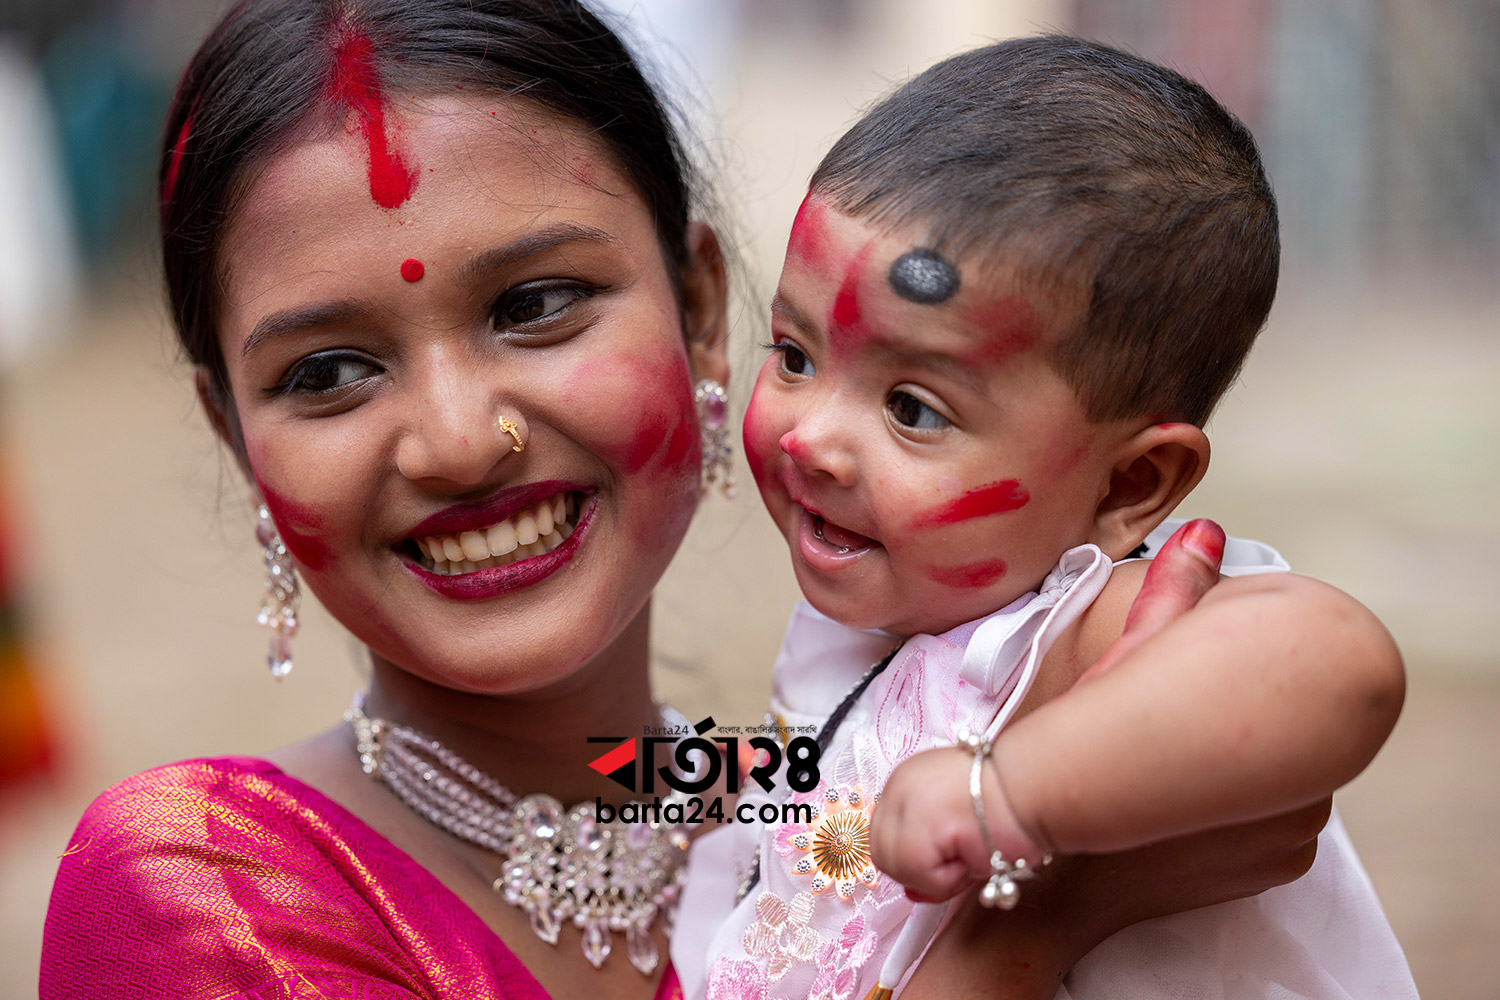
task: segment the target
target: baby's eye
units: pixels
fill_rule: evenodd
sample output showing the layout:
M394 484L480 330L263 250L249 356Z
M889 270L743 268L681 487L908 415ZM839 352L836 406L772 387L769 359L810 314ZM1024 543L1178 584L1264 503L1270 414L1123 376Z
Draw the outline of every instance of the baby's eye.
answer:
M277 390L284 393L325 393L347 386L378 373L379 369L373 362L359 355L329 352L312 355L299 361L287 372Z
M921 430L940 430L951 425L949 420L930 406L911 394L898 390L891 393L887 400L886 407L892 418L901 426Z
M781 369L784 373L801 376L808 376L815 373L815 369L811 361L797 344L789 340L782 340L773 345L772 349L781 354Z
M492 311L492 321L495 328L500 329L532 323L545 319L563 311L574 302L592 293L592 289L571 285L541 285L533 283L508 290L497 302Z

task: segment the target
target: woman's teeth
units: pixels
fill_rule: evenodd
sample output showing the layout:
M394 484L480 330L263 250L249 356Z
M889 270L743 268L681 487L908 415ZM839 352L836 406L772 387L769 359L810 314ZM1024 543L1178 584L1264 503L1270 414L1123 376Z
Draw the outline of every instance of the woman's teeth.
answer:
M548 552L562 544L575 530L579 499L570 493L562 493L485 529L453 534L417 537L414 541L422 556L421 563L437 575L457 575L500 566Z

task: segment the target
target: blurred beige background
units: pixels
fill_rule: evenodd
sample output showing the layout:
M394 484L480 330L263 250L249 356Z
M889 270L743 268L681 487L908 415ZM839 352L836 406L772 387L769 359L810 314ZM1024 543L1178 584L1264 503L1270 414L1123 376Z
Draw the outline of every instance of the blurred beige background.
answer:
M1402 644L1411 678L1406 712L1389 745L1338 801L1426 997L1471 1000L1500 996L1496 762L1500 755L1500 625L1492 567L1500 563L1500 406L1495 389L1500 370L1500 28L1490 5L1365 3L1001 0L748 1L737 5L629 4L677 43L719 111L701 116L702 152L717 162L749 276L736 330L741 403L787 229L813 164L864 103L934 59L988 39L1052 28L1089 31L1206 80L1260 135L1284 211L1287 249L1282 295L1246 373L1213 422L1214 468L1183 510L1277 545L1297 569L1346 589L1377 612ZM160 763L189 756L259 753L335 721L360 681L359 655L336 624L309 606L292 677L276 685L264 670L264 637L253 622L262 576L246 494L202 421L167 328L147 245L149 206L126 198L119 222L62 269L79 294L30 321L41 334L4 355L0 426L35 678L56 749L49 775L0 789L0 1000L34 996L42 920L56 858L85 803L113 780ZM660 689L689 715L753 721L765 705L767 670L795 592L782 550L742 469L738 500L709 499L656 601ZM163 2L91 6L163 80L162 94L216 5ZM18 61L45 60L70 38L54 4L14 1L36 31ZM689 22L676 34L663 27L685 10Z

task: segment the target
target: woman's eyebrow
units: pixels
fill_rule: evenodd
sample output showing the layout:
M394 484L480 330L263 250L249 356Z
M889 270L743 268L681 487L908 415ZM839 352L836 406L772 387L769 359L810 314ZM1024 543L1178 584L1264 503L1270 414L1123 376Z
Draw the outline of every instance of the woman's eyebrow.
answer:
M460 279L466 282L519 261L565 245L577 243L612 244L618 242L612 234L599 228L573 223L562 223L529 233L511 242L484 250L459 266ZM321 326L333 325L362 317L369 311L365 305L353 298L273 313L257 322L242 346L242 357L266 341L290 332Z
M473 280L484 274L558 247L574 243L613 244L618 241L611 233L595 227L572 223L561 223L531 232L511 242L484 250L467 260L459 269L459 277L466 282Z
M241 353L243 357L264 342L287 333L310 328L337 324L365 316L367 308L357 300L347 299L308 307L285 310L267 315L256 323L244 342Z

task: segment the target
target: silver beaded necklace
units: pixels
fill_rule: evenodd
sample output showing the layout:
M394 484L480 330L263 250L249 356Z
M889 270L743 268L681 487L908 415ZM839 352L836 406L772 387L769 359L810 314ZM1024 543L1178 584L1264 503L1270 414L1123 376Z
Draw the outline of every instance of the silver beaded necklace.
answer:
M385 783L406 806L448 833L499 855L505 861L491 888L528 914L533 932L548 944L556 944L562 927L569 920L583 932L583 956L598 969L612 952L612 933L624 933L629 962L647 976L659 965L659 950L649 931L660 913L669 932L684 874L687 837L682 825L663 822L598 823L593 802L566 808L552 796L534 793L521 798L432 738L405 726L366 716L364 693L358 693L343 718L353 726L363 772ZM664 706L669 722L686 725L686 720Z

